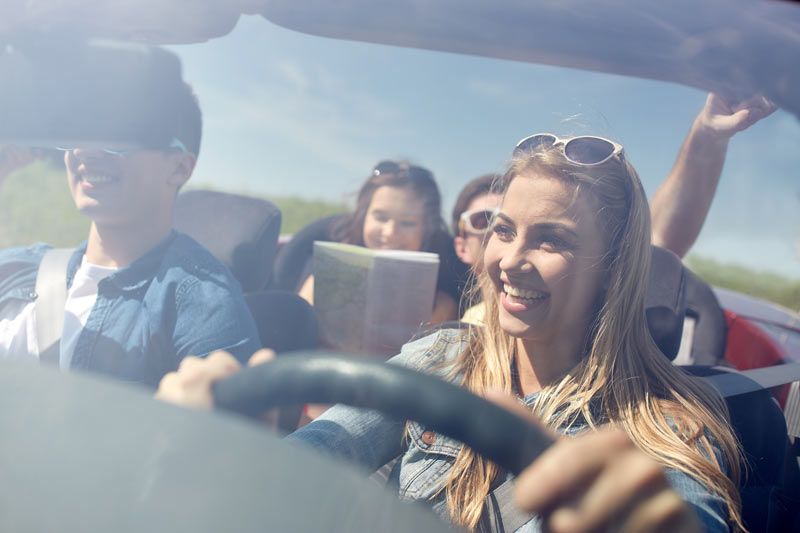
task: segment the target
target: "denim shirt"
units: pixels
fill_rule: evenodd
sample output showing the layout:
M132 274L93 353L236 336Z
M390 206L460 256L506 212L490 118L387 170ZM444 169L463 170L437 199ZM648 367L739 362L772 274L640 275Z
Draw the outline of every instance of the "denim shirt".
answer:
M309 424L287 437L331 455L348 460L372 472L396 457L402 456L390 475L390 482L397 486L402 500L427 501L440 516L447 519L448 515L444 494L440 492L462 444L443 435L430 432L416 422L409 422L409 440L404 439L406 422L392 419L374 411L337 405ZM466 348L466 333L462 330L442 330L404 346L399 355L388 362L446 378L450 369L448 365ZM722 532L729 530L726 520L727 510L724 500L684 473L666 468L666 477L671 485L696 512L707 531ZM524 533L541 532L541 521L535 517L516 531ZM565 435L576 435L589 428L585 425L574 424L561 430ZM538 392L521 399L526 405L532 406Z
M75 346L70 369L89 370L124 380L155 387L163 375L176 369L181 359L188 355L204 356L215 350L225 349L244 363L260 346L258 332L238 284L227 269L203 247L186 235L173 231L166 239L131 264L99 282L97 299ZM43 243L27 247L0 250L0 316L7 317L23 305L36 299L35 286L39 263L49 247ZM86 249L85 243L75 251L68 264L66 284L69 289Z

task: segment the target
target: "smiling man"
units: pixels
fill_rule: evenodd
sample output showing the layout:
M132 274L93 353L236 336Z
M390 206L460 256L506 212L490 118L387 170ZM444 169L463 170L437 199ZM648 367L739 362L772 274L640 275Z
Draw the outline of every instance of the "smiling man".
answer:
M63 147L69 189L78 210L92 221L87 241L73 251L63 275L67 290L60 345L53 359L63 369L89 370L126 380L154 386L188 354L203 356L222 348L244 361L260 347L256 328L238 285L228 270L202 246L171 228L176 195L192 174L200 145L202 121L200 109L190 87L184 84L181 96L170 107L169 116L160 118L159 131L154 131L155 147L122 150L118 147ZM36 307L37 274L49 245L41 244L0 251L0 359L40 359L40 313ZM0 180L32 158L31 151L8 147L0 151Z

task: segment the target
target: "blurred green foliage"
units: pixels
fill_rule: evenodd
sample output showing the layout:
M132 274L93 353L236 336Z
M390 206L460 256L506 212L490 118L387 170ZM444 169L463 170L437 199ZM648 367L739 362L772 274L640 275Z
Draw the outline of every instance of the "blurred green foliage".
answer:
M760 272L742 266L722 263L713 259L696 255L692 255L687 258L687 263L691 270L708 283L712 285L726 288L756 297L774 302L795 311L800 311L800 279L792 279L769 272Z
M29 244L40 241L59 246L74 246L85 240L88 234L89 221L77 212L71 198L66 180L64 169L42 162L36 162L14 173L7 178L0 188L0 248Z
M67 186L64 169L58 165L41 162L36 162L8 177L0 188L0 248L28 244L40 241L59 246L73 246L83 241L88 233L89 221L76 211ZM318 218L346 211L346 205L322 201L291 197L267 197L282 210L282 234L294 233L308 223ZM208 188L200 184L190 187L195 189ZM253 197L262 195L248 194Z
M269 199L273 202L280 208L282 215L282 224L281 233L286 234L291 234L296 232L304 226L313 221L319 218L335 214L341 213L346 211L346 206L318 200L307 200L302 198L292 197L273 197Z
M75 210L67 186L63 168L42 162L37 162L11 175L0 188L0 248L28 244L39 241L50 243L57 246L73 246L84 240L88 232L89 222ZM772 301L794 310L800 310L800 279L792 279L768 272L760 272L741 266L721 263L706 257L691 255L687 261L689 267L708 283ZM306 224L318 218L346 211L346 207L342 204L292 197L269 197L282 211L283 218L282 233L289 234L296 232ZM192 188L206 188L201 183Z

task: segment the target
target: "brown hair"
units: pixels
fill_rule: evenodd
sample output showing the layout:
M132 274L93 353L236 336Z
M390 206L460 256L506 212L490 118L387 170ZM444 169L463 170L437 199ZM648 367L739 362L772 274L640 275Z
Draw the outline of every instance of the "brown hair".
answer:
M455 203L452 213L452 233L457 236L460 232L460 217L466 211L470 204L476 197L493 192L500 180L501 175L492 173L480 176L470 181L461 191Z
M361 187L357 196L356 206L353 212L336 223L331 230L332 237L339 242L364 246L363 233L365 218L375 192L380 188L385 186L409 189L423 202L425 217L422 251L429 251L434 234L445 227L441 214L441 195L432 173L423 167L412 165L404 161L381 161L375 168L372 174ZM388 167L391 171L379 170Z

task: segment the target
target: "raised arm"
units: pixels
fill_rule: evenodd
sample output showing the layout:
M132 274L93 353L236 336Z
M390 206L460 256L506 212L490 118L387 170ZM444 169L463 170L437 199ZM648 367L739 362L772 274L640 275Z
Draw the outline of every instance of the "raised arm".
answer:
M653 244L671 250L682 258L695 242L703 225L713 200L723 167L729 141L732 136L772 113L777 107L762 96L753 97L734 106L719 96L713 93L708 96L704 107L694 121L671 171L651 200L652 234Z

